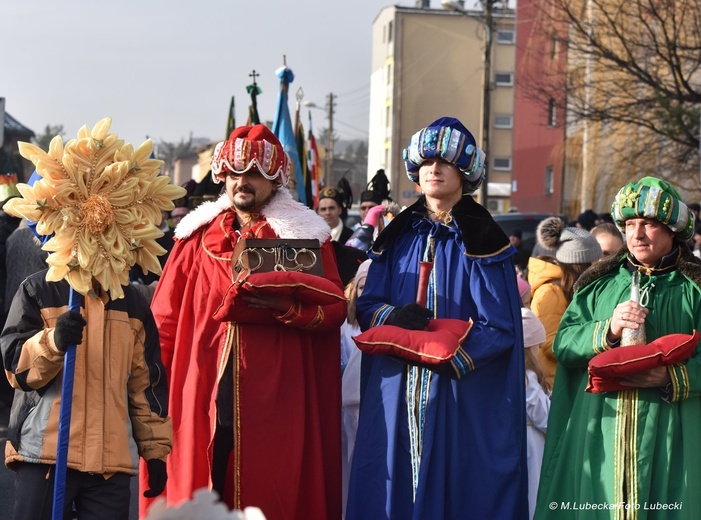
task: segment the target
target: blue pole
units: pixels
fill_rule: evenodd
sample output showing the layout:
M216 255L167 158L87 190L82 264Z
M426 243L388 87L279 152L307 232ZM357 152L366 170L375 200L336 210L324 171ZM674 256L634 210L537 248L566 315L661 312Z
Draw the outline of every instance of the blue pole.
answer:
M67 462L69 441L73 389L75 365L76 345L69 345L65 351L61 397L55 475L52 520L62 520L63 516ZM69 295L69 311L80 312L81 297L71 287Z

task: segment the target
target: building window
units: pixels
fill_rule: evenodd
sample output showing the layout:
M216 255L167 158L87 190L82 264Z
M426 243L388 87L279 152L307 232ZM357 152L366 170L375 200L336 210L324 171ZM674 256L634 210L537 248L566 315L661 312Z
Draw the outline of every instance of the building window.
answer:
M509 72L508 73L504 72L497 72L495 75L495 84L498 86L513 86L513 73Z
M494 117L494 128L506 128L508 129L513 128L513 116L504 114L496 114Z
M392 42L393 36L393 21L390 21L388 25L388 33L387 42L390 43Z
M496 42L499 44L515 44L515 30L497 30L497 35Z
M387 81L387 85L390 85L391 81L391 66L392 65L388 64L386 70Z
M554 171L552 166L546 166L545 171L545 195L552 195L554 192Z
M555 100L551 98L548 103L548 126L555 127L557 123L556 105Z
M551 52L550 56L551 60L555 60L557 58L558 54L558 38L554 36L551 40Z
M505 171L511 170L511 157L495 157L493 161L493 169L496 170L507 170Z
M390 106L386 106L386 125L384 126L389 127L390 125L390 121L391 117Z

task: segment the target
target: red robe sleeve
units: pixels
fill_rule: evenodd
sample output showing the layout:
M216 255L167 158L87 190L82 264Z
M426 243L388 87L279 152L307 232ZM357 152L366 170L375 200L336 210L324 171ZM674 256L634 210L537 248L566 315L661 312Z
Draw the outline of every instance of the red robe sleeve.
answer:
M282 314L276 313L275 317L281 322L290 326L307 330L325 331L330 330L338 330L346 317L347 305L343 300L327 305L313 305L298 301L288 311ZM321 247L321 255L324 268L324 277L343 289L342 283L338 271L334 252L329 238Z

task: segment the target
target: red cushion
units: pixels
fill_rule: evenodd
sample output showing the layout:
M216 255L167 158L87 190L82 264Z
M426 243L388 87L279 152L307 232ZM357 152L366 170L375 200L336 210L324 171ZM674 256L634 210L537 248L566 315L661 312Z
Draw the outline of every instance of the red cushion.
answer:
M370 329L353 338L359 349L370 354L380 354L397 356L415 362L431 365L439 365L450 361L468 334L473 324L471 319L467 321L456 319L431 319L426 330L409 330L391 325L381 325Z
M593 393L598 393L631 389L631 387L620 383L626 376L649 370L656 367L673 365L689 359L693 353L699 341L699 333L695 330L693 334L670 334L659 338L647 344L619 347L606 351L595 356L589 361L589 381L586 391Z
M271 309L251 307L243 298L248 294L257 294L283 296L291 296L305 303L315 305L327 305L346 300L342 290L328 279L318 276L305 273L286 271L274 271L262 273L255 273L248 276L242 281L234 282L228 289L222 302L215 312L213 318L218 321L232 321L250 323L279 323L272 315Z

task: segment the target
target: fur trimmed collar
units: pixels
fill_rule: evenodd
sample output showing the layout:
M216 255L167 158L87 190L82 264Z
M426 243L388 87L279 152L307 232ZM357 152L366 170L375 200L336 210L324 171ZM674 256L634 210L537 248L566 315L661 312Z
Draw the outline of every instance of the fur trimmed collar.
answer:
M330 229L324 220L313 211L304 205L294 200L287 189L281 187L262 209L261 214L265 219L278 237L293 239L318 239L322 245L330 236ZM190 236L203 226L210 223L222 212L232 210L233 204L225 192L218 200L205 202L184 217L175 229L174 236L179 239L184 239Z
M611 271L617 269L628 253L627 247L624 246L619 252L603 259L599 262L595 263L582 274L575 284L574 290L577 291L605 275ZM701 261L693 255L687 246L683 244L679 246L681 250L681 256L678 263L679 270L686 276L694 282L697 286L701 287Z

